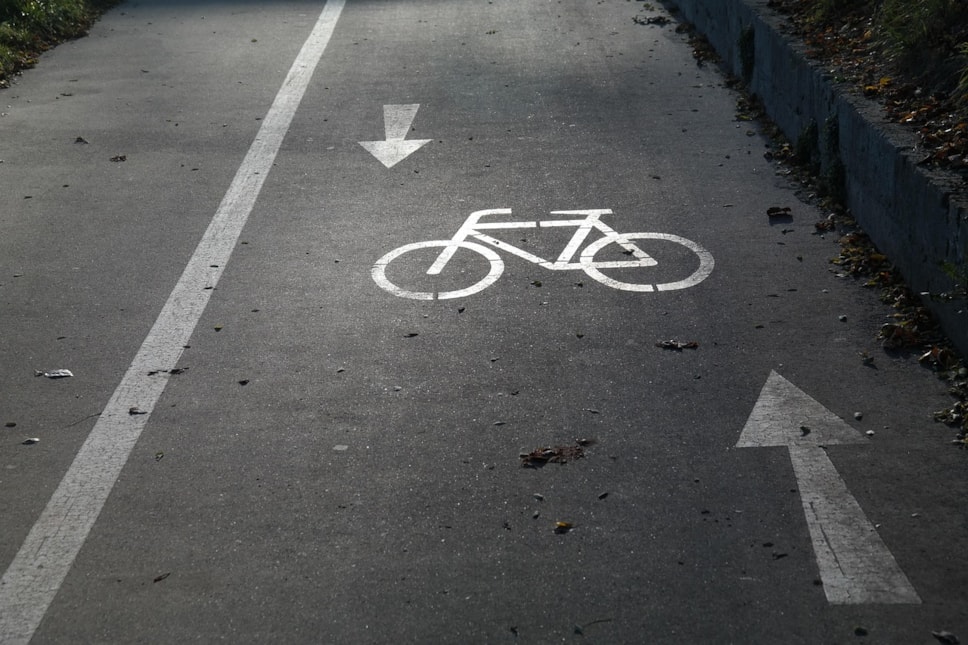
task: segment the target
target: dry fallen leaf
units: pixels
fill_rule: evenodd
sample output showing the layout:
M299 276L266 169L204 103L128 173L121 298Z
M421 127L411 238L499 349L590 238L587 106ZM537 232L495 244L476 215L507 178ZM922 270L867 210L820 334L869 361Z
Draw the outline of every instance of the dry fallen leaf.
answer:
M548 463L558 463L562 464L566 463L570 460L578 459L584 456L584 447L576 442L576 445L537 448L528 453L523 453L519 456L522 460L522 466L530 468L538 468L542 467Z
M946 645L957 645L961 642L956 635L945 630L936 631L932 631L932 636L940 642Z

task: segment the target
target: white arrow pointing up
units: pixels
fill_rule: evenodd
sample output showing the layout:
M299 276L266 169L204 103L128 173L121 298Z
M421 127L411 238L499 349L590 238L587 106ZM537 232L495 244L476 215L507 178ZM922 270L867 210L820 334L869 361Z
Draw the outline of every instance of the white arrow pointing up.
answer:
M419 104L408 104L406 105L384 105L385 133L386 139L382 141L363 141L359 143L389 169L432 140L428 139L420 140L404 140L408 132L419 108Z
M864 442L863 438L845 422L774 371L772 371L737 442L737 447L784 446L788 448L800 491L802 504L827 600L833 604L889 603L898 604L919 604L921 600L838 473L826 454L825 446Z

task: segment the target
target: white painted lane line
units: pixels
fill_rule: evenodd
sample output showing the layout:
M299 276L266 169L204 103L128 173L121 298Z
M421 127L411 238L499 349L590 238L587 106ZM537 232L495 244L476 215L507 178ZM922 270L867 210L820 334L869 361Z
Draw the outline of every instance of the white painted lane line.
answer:
M346 0L327 0L311 34L302 47L216 213L159 316L71 466L0 581L0 641L6 645L28 644L58 591L88 535L167 383L168 373L176 364L209 300L210 295L230 257L267 176L316 67L332 35ZM149 414L129 415L129 409L136 406Z
M814 446L791 445L790 455L798 483L803 507L826 597L831 604L860 604L873 603L896 604L918 604L922 601L911 584L847 487L822 447Z
M363 141L359 143L386 167L390 168L409 156L424 145L429 143L432 139L414 140L405 140L419 108L419 104L407 104L405 105L384 105L385 141Z
M804 511L826 597L831 604L883 603L888 604L920 604L919 596L870 522L827 456L825 446L830 445L865 442L861 435L845 422L776 372L772 371L741 434L737 447L783 446L788 448L798 484Z

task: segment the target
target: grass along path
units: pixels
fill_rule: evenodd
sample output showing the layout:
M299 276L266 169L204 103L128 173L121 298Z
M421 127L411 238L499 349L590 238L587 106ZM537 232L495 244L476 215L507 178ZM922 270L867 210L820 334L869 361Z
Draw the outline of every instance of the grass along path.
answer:
M36 64L38 56L58 43L85 35L90 26L104 11L120 2L120 0L0 0L0 87L8 87L11 78L23 69Z

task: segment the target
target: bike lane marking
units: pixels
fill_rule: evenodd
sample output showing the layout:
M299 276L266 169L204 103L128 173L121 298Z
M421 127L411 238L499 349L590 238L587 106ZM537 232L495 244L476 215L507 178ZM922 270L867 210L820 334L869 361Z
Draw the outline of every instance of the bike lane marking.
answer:
M553 215L585 214L587 218L580 220L558 220L494 222L479 222L480 217L486 215L510 215L512 209L502 208L473 212L451 240L433 240L408 244L387 253L376 262L371 270L371 276L378 286L396 296L419 300L439 300L465 297L481 291L494 283L503 272L504 264L500 256L489 247L467 240L473 238L550 270L582 270L591 278L611 288L632 292L647 293L685 289L699 284L711 274L715 266L713 255L699 244L677 235L650 232L620 233L597 221L597 216L613 213L610 209L570 211L551 211ZM460 248L480 253L491 265L487 275L469 287L450 291L413 291L399 287L387 277L387 267L392 261L409 252L434 247L444 248L427 271L427 275L437 276ZM630 241L640 239L665 241L683 246L699 258L699 266L683 280L656 284L623 282L604 274L600 269L626 269L655 267L658 262ZM575 226L577 230L555 262L548 261L481 232L487 230L564 227ZM605 247L614 243L624 248L633 260L595 261L595 255ZM606 234L584 248L577 262L570 261L593 228Z
M605 237L593 242L584 249L580 257L581 266L589 276L610 287L621 290L648 293L659 291L669 291L689 288L698 284L707 278L713 271L715 264L713 256L704 248L691 240L673 234L642 232L640 233L619 233L613 238ZM601 273L600 268L633 268L639 266L653 266L656 262L650 258L646 261L611 261L595 262L594 257L602 248L612 243L621 244L640 239L655 239L680 244L694 253L699 259L699 266L691 275L679 281L655 284L643 284L623 282Z
M450 240L436 240L409 244L395 249L378 260L371 271L372 278L383 289L399 297L421 300L439 300L450 299L468 296L483 290L495 282L502 275L504 268L504 263L498 254L491 249L482 245L469 241L454 242ZM397 286L386 277L386 269L388 264L398 257L408 252L432 247L444 247L445 252L450 248L463 248L474 251L482 255L488 261L490 266L488 274L475 284L464 289L444 292L436 291L419 292L406 290Z
M163 308L133 360L70 467L0 581L0 642L8 645L29 643L73 564L165 388L170 370L174 369L201 316L246 223L320 59L331 38L346 0L328 0L307 40L301 48L220 205ZM135 407L148 413L130 413Z
M826 445L865 443L858 432L837 416L776 372L772 370L737 442L737 448L784 447L788 449L799 489L803 508L825 594L830 604L920 604L920 598L826 454Z
M406 158L424 145L431 142L431 139L408 140L405 139L416 116L420 104L408 104L404 105L384 105L385 139L381 141L364 141L358 142L386 167L390 168Z

